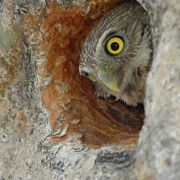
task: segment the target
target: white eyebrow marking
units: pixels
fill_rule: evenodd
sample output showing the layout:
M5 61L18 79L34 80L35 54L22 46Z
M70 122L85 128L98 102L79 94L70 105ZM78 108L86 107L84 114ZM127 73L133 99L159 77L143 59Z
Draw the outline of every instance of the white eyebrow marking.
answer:
M96 52L98 52L98 50L102 48L102 43L105 38L107 35L108 34L114 29L109 29L105 31L104 31L102 35L99 39L96 47Z

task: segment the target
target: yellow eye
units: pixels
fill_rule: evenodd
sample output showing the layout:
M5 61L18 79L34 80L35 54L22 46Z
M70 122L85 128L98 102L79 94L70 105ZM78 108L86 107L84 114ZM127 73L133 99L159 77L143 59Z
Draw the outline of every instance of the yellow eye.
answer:
M112 55L116 55L122 52L124 45L124 44L123 40L119 37L113 37L107 41L106 45L106 49L108 53Z

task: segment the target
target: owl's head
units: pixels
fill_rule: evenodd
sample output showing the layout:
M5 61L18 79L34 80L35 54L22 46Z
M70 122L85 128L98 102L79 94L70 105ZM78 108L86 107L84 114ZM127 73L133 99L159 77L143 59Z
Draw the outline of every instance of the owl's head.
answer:
M100 21L98 25L94 28L86 40L83 47L79 68L80 74L87 76L87 78L94 82L102 85L113 94L119 93L123 92L127 85L134 83L134 73L137 74L139 66L146 66L148 63L150 53L147 49L148 46L146 28L147 21L150 21L144 9L137 3L131 2L132 3L127 3L120 6L107 13Z

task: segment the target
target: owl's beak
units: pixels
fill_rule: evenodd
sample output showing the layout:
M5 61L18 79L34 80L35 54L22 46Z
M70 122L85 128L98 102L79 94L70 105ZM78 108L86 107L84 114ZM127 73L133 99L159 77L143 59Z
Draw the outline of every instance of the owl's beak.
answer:
M120 92L120 87L118 81L119 83L119 77L117 73L112 70L112 71L108 69L109 70L102 68L101 67L98 71L98 78L105 86L111 90L116 92Z

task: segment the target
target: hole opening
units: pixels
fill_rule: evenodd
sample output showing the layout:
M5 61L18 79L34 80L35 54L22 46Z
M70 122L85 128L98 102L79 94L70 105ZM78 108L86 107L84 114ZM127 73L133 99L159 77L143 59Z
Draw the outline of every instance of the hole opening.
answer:
M131 147L137 144L140 131L143 125L144 115L144 108L142 104L135 107L128 106L120 101L114 101L114 96L107 99L99 98L95 93L92 84L84 77L79 75L79 62L81 50L85 39L91 30L98 22L104 12L109 10L123 2L114 0L112 4L111 0L104 3L98 2L92 5L91 10L88 14L84 15L84 13L80 7L64 8L56 3L49 4L47 15L44 26L47 35L45 39L44 48L47 53L48 60L47 65L48 73L53 76L53 80L44 91L42 98L43 103L47 109L51 112L49 123L53 131L61 130L59 134L51 137L52 142L57 143L74 138L78 138L89 147L94 148L115 144L127 147ZM79 38L79 34L81 34L81 38Z

